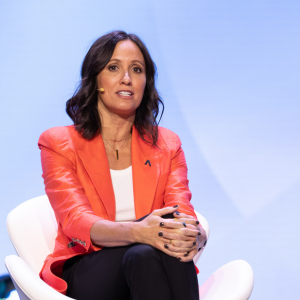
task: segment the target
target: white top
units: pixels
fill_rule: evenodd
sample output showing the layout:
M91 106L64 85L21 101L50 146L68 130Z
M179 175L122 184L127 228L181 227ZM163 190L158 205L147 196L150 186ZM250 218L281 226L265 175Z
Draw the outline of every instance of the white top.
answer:
M132 172L132 165L128 168L123 170L114 170L110 169L110 170L115 197L116 211L116 217L115 221L119 222L123 221L132 221L136 220L135 212L134 199L133 187Z

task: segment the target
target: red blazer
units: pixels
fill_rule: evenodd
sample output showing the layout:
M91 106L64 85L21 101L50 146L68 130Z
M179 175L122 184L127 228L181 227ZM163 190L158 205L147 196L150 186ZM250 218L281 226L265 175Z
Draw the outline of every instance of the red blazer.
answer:
M85 139L71 126L52 128L41 134L38 144L40 148L45 189L55 214L58 224L58 233L56 238L54 252L47 256L40 274L41 278L48 284L61 293L65 294L67 289L67 283L61 279L63 265L66 260L76 255L88 253L102 249L93 245L90 239L90 229L96 221L103 219L115 221L115 200L107 156L101 135L89 141ZM141 139L135 127L133 127L132 134L131 149L134 198L136 218L140 218L156 209L168 206L180 205L179 211L195 216L193 207L190 203L191 193L188 187L187 170L185 158L179 137L169 130L159 127L158 147L152 147ZM146 164L147 159L151 162Z

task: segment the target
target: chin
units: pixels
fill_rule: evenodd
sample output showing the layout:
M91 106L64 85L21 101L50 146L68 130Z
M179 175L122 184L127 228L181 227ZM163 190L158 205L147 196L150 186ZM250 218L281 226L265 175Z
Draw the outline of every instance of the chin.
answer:
M136 108L125 109L123 106L122 108L116 109L115 108L115 113L123 117L129 117L135 115L136 111Z
M123 103L114 107L113 109L117 112L120 113L128 113L130 114L134 112L135 114L136 109L140 106L138 105L133 104L135 103L130 103L126 102L128 103Z

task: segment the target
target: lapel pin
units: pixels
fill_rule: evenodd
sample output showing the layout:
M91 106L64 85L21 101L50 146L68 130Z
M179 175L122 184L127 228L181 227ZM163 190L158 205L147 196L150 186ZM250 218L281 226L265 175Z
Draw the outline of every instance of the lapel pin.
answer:
M146 166L148 163L151 168L151 164L149 160L148 159L145 163Z

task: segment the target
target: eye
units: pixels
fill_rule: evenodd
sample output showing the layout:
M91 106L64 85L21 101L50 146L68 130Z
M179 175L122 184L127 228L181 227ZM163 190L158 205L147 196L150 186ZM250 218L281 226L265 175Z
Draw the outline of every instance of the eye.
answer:
M139 67L135 67L134 66L133 71L137 73L142 73L142 69Z
M117 70L117 66L115 65L110 65L109 67L108 65L108 70L111 71L116 71Z

